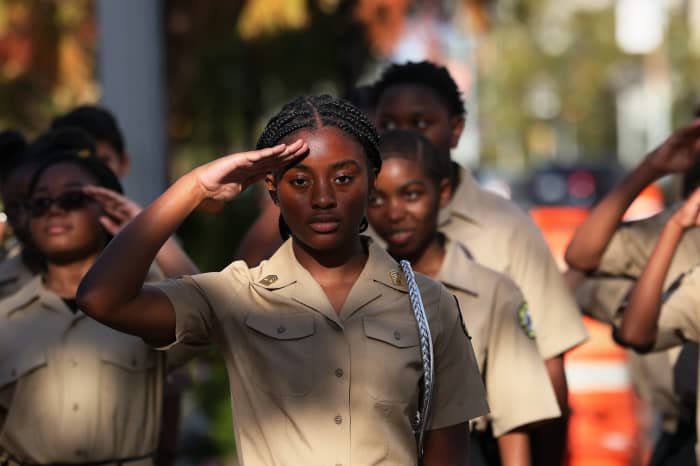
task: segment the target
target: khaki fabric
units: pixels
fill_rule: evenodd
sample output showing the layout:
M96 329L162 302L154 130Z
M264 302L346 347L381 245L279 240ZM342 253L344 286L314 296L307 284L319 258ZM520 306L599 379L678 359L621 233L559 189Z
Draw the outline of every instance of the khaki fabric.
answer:
M404 279L396 262L384 251L370 241L368 259L339 314L335 312L319 284L296 260L290 239L267 261L250 270L242 261L235 262L222 271L169 281L157 286L170 298L176 313L176 344L216 344L223 352L229 376L236 441L240 465L319 465L416 464L416 447L411 425L418 406L421 374L419 338ZM435 390L428 430L459 424L487 413L484 389L469 339L462 325L454 298L439 284L417 273L431 327L435 356Z
M165 354L152 349L138 338L117 332L97 322L80 312L73 313L60 298L43 287L40 277L36 277L18 292L0 303L0 390L10 402L0 430L0 447L20 461L37 464L91 462L139 456L153 452L156 447L160 428L161 402L165 372ZM150 459L131 464L151 464Z
M0 300L13 294L23 287L34 276L30 270L25 266L22 260L21 254L17 254L0 262Z
M540 231L531 219L512 202L479 187L468 170L462 169L460 173L461 182L451 201L440 213L440 230L447 235L465 245L474 259L479 263L511 278L520 289L528 303L534 324L539 352L545 360L561 354L584 342L588 335L579 312L555 263Z
M696 267L686 274L682 279L678 288L668 295L666 300L663 304L658 324L658 334L656 342L656 349L662 349L680 345L688 341L700 343L700 292L700 267ZM700 463L700 448L696 442L696 456ZM700 403L700 397L696 389L696 410ZM700 430L700 416L696 416L696 428ZM700 360L695 363L700 365ZM700 373L700 368L696 374Z
M481 266L467 257L466 251L457 242L448 240L445 245L446 255L436 279L440 280L457 299L465 322L469 329L479 368L484 377L488 401L491 411L490 418L494 436L498 437L514 429L539 421L560 417L561 413L544 362L540 356L530 328L527 307L517 286L506 276Z
M666 223L681 205L680 203L654 216L641 220L623 223L613 236L601 259L599 267L590 277L586 278L576 292L577 301L585 313L601 321L615 325L619 324L624 301L642 272ZM670 348L667 352L642 355L629 351L631 378L639 395L661 414L665 430L674 432L681 412L679 402L673 387L673 367L680 352L680 348ZM664 283L664 290L671 290L680 279L700 261L700 229L695 228L688 231L682 239L674 256ZM693 385L695 380L683 380L684 385Z

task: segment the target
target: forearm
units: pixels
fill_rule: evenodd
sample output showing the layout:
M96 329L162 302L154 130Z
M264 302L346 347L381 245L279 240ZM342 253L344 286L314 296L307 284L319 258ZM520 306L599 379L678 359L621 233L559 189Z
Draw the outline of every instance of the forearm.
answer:
M83 280L78 291L78 297L81 307L92 316L107 314L127 303L141 291L145 277L151 264L163 245L181 223L204 198L193 177L187 175L179 180L152 204L131 221L108 245Z
M649 163L643 161L612 191L597 205L592 209L586 220L576 231L566 251L565 258L566 262L573 268L581 270L592 270L598 267L606 248L619 225L625 212L642 190L662 174Z
M503 435L497 439L498 443L502 466L529 466L531 463L529 438L526 432L513 431Z
M423 462L423 466L468 466L469 462L469 445L470 439L468 423L463 423L457 425L426 432Z
M156 261L166 278L175 278L187 275L193 275L200 272L197 267L173 237L170 237L160 249L156 257Z
M667 224L663 231L651 256L630 295L628 303L623 312L623 318L619 331L619 335L623 342L636 347L643 347L651 345L656 340L657 323L661 307L661 302L664 282L674 255L683 233L683 227L671 219Z

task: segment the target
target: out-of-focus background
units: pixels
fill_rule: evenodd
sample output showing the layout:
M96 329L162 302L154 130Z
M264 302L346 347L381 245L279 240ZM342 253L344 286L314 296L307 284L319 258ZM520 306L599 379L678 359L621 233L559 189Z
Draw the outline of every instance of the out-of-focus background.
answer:
M531 211L558 256L589 207L617 181L620 175L678 126L689 120L700 98L700 0L240 0L236 1L200 0L0 0L0 129L17 128L32 137L45 130L51 118L79 104L99 102L117 114L133 161L126 191L142 203L152 200L172 180L189 169L216 156L253 146L264 122L284 101L300 93L342 93L358 83L369 83L392 61L431 59L447 65L463 90L469 113L467 128L454 157L475 170L484 185L513 199ZM570 356L567 365L572 394L571 464L621 465L641 464L656 426L630 389L622 353L609 342L609 331L589 323L594 340ZM225 371L219 358L213 355L192 366L193 387L188 396L183 423L180 464L231 464L235 456ZM257 215L257 192L250 190L216 217L197 213L180 229L179 238L202 270L217 270L229 262L243 233ZM648 216L675 198L675 180L667 180L652 190L630 215Z

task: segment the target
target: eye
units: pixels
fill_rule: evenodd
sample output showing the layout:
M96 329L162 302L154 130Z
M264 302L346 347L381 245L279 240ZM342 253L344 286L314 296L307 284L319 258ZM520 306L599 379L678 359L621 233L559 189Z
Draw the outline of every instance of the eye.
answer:
M391 120L382 120L379 125L381 130L388 131L390 131L398 128L395 122Z
M335 183L338 184L342 185L350 183L353 179L353 177L349 175L337 175L335 179Z
M295 187L305 187L309 185L309 180L303 177L295 177L290 180L291 185Z
M415 128L423 130L427 128L429 126L429 122L426 119L422 118L418 118L414 123Z
M378 207L384 204L384 198L377 194L375 193L370 195L369 200L369 205L373 207Z
M422 196L422 192L418 190L411 190L406 192L405 192L403 197L407 200L412 201L418 200Z

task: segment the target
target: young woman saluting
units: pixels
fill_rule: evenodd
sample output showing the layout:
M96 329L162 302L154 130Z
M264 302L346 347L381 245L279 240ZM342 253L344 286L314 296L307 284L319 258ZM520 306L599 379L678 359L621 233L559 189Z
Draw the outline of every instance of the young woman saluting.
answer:
M329 96L296 98L266 125L256 151L226 156L187 173L130 224L113 240L82 283L78 295L80 306L97 319L113 327L140 336L155 345L214 343L223 351L227 364L241 465L376 464L417 464L412 422L419 405L422 370L418 331L407 294L406 279L393 259L360 234L371 186L380 166L376 131L363 114L346 102ZM269 260L252 269L237 261L222 271L170 281L156 287L143 286L143 278L157 251L189 213L206 201L230 201L251 183L265 178L271 195L281 210L280 226L292 235ZM482 385L469 340L461 324L455 301L442 286L422 276L417 277L432 331L435 377L431 414L426 424L424 465L467 465L468 420L487 412Z

